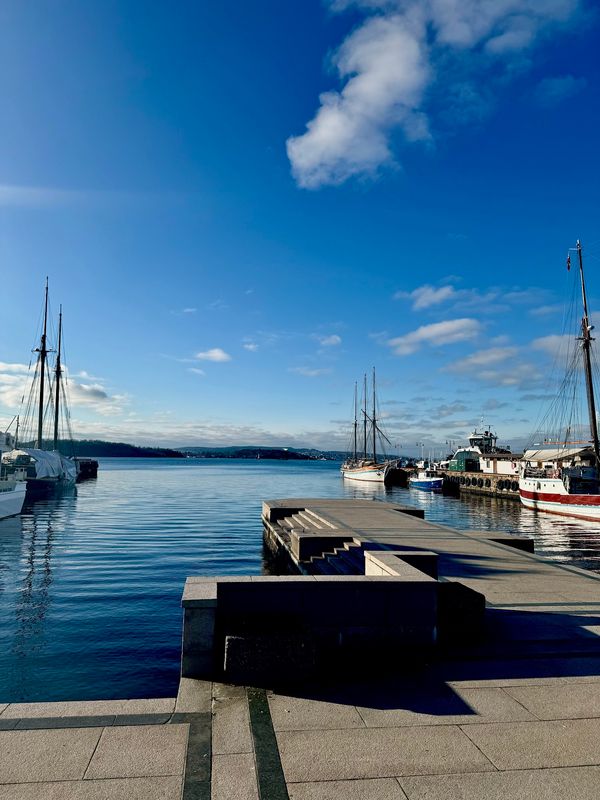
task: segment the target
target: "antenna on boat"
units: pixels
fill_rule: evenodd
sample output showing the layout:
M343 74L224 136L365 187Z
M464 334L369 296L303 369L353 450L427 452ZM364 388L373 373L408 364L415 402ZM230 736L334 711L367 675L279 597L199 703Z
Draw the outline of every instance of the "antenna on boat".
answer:
M600 469L600 446L599 442L591 362L591 342L595 339L590 335L593 328L589 321L589 317L582 257L582 248L580 240L577 240L576 247L579 263L580 276L583 305L582 332L581 338L584 361L588 407L590 422L590 427L596 464L596 468Z
M62 334L62 305L60 305L59 317L58 342L57 355L55 369L55 405L54 426L53 449L57 450L58 437L59 417L60 394L62 377L61 356Z
M45 378L47 355L48 351L46 342L47 338L47 322L48 300L48 277L46 277L44 311L43 330L40 343L40 347L35 350L39 353L40 373L40 385L38 415L37 446L41 450L43 446L43 427L44 405L44 396Z
M365 372L364 377L364 397L363 420L363 427L364 449L364 460L367 461L367 376Z

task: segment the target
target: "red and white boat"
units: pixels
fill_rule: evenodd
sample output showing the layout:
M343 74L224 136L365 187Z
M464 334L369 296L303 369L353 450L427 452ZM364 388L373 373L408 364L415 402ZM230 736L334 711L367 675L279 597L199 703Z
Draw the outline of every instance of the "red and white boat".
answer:
M578 256L583 308L580 335L563 385L573 398L582 370L585 376L585 385L590 438L585 441L570 442L573 415L563 415L563 419L569 420L561 439L548 441L541 448L526 450L520 463L519 480L519 491L522 504L528 508L566 516L595 521L600 519L600 449L592 371L591 346L594 340L591 334L593 327L590 322L584 276L581 244L578 240L575 250ZM570 256L566 262L570 269Z

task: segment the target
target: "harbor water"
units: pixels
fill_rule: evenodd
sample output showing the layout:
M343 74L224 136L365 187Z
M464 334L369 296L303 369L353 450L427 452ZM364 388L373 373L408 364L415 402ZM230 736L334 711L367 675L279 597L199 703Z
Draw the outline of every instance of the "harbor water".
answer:
M511 531L533 536L537 553L565 563L600 572L600 525L528 511L512 500L472 496L454 499L415 490L354 484L341 480L338 463L321 461L101 459L98 480L86 482L53 498L26 504L22 516L0 521L0 702L173 696L177 689L180 652L181 622L180 598L186 576L192 575L259 574L263 568L261 500L280 497L356 497L407 503L423 508L427 519L461 529Z

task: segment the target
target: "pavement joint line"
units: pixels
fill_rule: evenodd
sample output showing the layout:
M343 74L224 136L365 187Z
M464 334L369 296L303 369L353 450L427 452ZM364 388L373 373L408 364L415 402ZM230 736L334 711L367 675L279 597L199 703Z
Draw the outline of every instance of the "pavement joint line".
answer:
M289 796L280 756L266 691L258 688L248 688L247 693L250 721L250 726L254 749L258 790L260 800L289 800Z
M79 728L97 727L101 728L117 726L134 726L161 725L172 723L175 714L169 713L154 713L156 714L93 715L48 717L0 718L0 730L27 730L50 729Z
M212 714L208 712L175 712L168 722L172 724L189 724L187 747L183 779L182 800L210 800L211 796L212 761Z

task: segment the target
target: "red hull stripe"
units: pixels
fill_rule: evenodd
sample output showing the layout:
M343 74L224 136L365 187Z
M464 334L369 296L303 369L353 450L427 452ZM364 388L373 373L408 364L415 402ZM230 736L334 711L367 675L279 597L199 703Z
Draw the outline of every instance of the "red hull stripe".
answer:
M520 493L521 496L534 501L559 503L564 505L591 506L600 506L600 495L563 495L554 493L538 492L532 492L521 488Z

